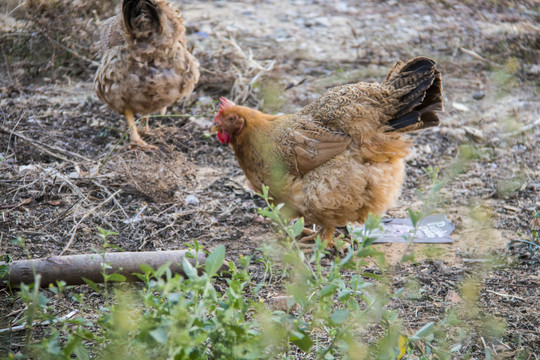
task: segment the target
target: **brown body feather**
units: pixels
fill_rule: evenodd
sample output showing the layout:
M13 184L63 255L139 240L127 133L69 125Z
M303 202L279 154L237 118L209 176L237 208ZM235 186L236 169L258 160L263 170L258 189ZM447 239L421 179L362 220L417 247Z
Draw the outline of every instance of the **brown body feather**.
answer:
M406 63L396 65L384 83L380 84L355 83L330 89L320 98L293 115L272 116L239 106L231 106L222 110L215 120L219 130L232 133L231 144L241 167L256 191L260 191L263 183L268 185L275 202L285 204L290 216L305 216L306 222L323 225L328 228L345 225L351 221L364 222L369 212L379 214L390 207L398 197L404 177L404 159L409 152L410 141L401 133L439 124L435 111L442 110L441 91L441 78L434 61L426 58L415 58ZM232 117L241 122L241 126L228 126L225 120ZM403 116L407 121L402 125Z

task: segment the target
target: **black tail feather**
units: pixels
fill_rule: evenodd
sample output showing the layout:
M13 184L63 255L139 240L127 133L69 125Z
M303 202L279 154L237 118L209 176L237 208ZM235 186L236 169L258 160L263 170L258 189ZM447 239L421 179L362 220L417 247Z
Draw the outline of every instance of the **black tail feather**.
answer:
M127 29L131 34L138 30L143 30L139 28L141 24L150 24L150 26L157 30L161 27L159 15L159 10L153 2L152 0L124 0L122 9L124 22ZM148 30L150 29L143 29Z
M419 57L411 60L403 65L399 63L393 68L385 84L394 89L394 94L399 105L393 118L385 124L391 128L390 131L396 131L405 132L418 130L439 125L440 122L436 112L443 110L442 97L442 84L440 71L436 68L436 64L433 60L423 57Z

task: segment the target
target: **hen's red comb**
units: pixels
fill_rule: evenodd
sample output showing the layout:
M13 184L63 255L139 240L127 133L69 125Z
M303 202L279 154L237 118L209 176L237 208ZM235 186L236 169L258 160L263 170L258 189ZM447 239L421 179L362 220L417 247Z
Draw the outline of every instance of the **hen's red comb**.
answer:
M216 116L214 120L215 125L216 124L218 119L221 118L222 114L223 111L232 107L235 106L235 103L221 96L219 106L220 110Z
M219 106L221 110L222 111L232 107L236 105L235 103L221 96Z

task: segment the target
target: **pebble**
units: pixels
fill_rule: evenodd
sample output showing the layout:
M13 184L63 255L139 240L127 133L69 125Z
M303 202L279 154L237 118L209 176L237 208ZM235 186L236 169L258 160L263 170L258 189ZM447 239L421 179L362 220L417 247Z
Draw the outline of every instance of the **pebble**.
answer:
M198 198L194 195L188 195L185 199L185 203L188 205L196 206L199 205L200 202Z
M474 91L472 94L472 98L475 100L480 100L484 98L485 97L485 93L482 91Z
M461 103L455 102L453 102L452 105L455 109L463 112L467 112L471 110L465 105Z

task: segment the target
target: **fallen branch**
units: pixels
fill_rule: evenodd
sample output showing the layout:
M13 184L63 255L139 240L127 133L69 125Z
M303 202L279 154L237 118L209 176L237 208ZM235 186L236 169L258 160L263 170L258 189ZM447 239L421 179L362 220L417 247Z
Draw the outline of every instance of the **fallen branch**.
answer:
M144 264L156 269L167 263L171 263L170 268L171 272L184 275L181 264L184 257L195 267L195 260L202 266L206 261L206 253L183 250L173 250L175 251L131 252L105 253L103 257L99 254L88 254L64 256L53 256L48 258L27 260L20 260L7 264L9 268L7 274L0 278L0 287L17 287L22 283L29 284L34 282L34 272L41 275L42 279L40 285L46 287L50 284L54 284L58 281L64 281L68 285L77 285L85 283L83 277L97 283L104 283L102 262L111 266L106 270L106 274L117 273L126 277L126 281L132 282L141 280L133 273L141 273L140 264ZM227 265L223 264L220 271L227 269ZM189 253L194 256L185 256Z
M9 332L15 332L27 329L27 325L17 325L19 326L10 327L2 329L0 329L0 333ZM72 317L79 311L75 310L74 310L62 317L55 319L54 322L59 322L68 319ZM47 320L45 321L32 323L32 327L37 326L43 326L51 324L51 321Z

